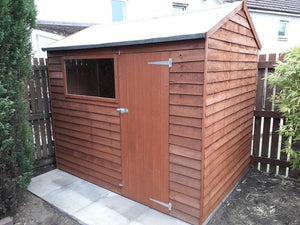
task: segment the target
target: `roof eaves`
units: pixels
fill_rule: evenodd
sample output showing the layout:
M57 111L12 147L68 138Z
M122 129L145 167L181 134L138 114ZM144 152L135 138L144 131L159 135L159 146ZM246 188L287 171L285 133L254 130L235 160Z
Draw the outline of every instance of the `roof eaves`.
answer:
M157 43L175 41L187 40L198 39L204 39L205 37L205 33L199 33L195 34L191 34L175 36L165 37L153 38L149 39L141 40L126 41L109 43L99 44L94 44L71 46L50 47L43 47L42 50L45 51L49 51L70 50L75 50L90 49L94 48L113 47L126 46L133 45L146 44Z

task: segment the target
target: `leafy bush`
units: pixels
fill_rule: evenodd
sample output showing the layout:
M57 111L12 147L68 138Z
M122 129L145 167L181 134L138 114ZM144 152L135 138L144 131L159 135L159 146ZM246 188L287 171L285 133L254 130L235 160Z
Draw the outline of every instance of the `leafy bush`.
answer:
M275 69L275 73L267 77L267 81L268 80L272 87L276 87L277 92L273 95L272 100L274 100L276 105L285 118L285 122L280 133L287 138L285 145L285 151L290 154L290 160L294 169L300 170L300 113L300 46L295 46L285 57L284 62L279 62Z
M31 72L31 64L30 60L31 48L30 39L31 29L35 24L35 18L36 14L33 0L1 0L0 3L0 94L0 218L10 213L15 207L18 195L22 193L30 182L33 156L33 152L32 135L29 128L27 110L27 102L25 98L27 80Z

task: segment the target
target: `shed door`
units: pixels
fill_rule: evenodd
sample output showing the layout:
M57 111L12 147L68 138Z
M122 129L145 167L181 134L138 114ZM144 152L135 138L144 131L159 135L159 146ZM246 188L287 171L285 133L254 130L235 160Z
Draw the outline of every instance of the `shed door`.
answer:
M121 136L123 187L123 195L150 206L168 213L168 208L152 201L156 200L162 203L169 204L168 175L168 143L169 87L169 69L168 65L151 65L147 62L168 61L169 57L166 53L142 53L137 54L124 54L119 56L118 63L120 107L128 109L128 114L121 114Z

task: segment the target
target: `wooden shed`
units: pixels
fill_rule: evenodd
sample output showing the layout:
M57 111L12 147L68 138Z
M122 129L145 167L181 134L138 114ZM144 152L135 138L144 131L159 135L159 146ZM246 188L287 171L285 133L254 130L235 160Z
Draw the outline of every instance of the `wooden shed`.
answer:
M260 45L245 3L235 2L214 8L145 20L124 22L101 26L95 25L45 48L48 52L48 65L55 139L57 167L110 190L193 224L202 224L230 191L249 167L252 125L257 67L257 56Z

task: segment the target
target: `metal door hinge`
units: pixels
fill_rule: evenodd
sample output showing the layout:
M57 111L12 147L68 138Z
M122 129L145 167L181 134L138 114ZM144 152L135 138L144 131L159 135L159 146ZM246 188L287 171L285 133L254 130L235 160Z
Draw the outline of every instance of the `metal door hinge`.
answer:
M127 108L117 108L117 111L122 114L128 113L129 112Z
M172 203L168 203L168 204L154 199L150 198L149 200L150 200L156 203L168 208L170 212L172 209Z
M168 65L170 69L171 67L172 69L172 58L168 58L170 59L167 61L162 61L152 62L148 62L149 65Z

